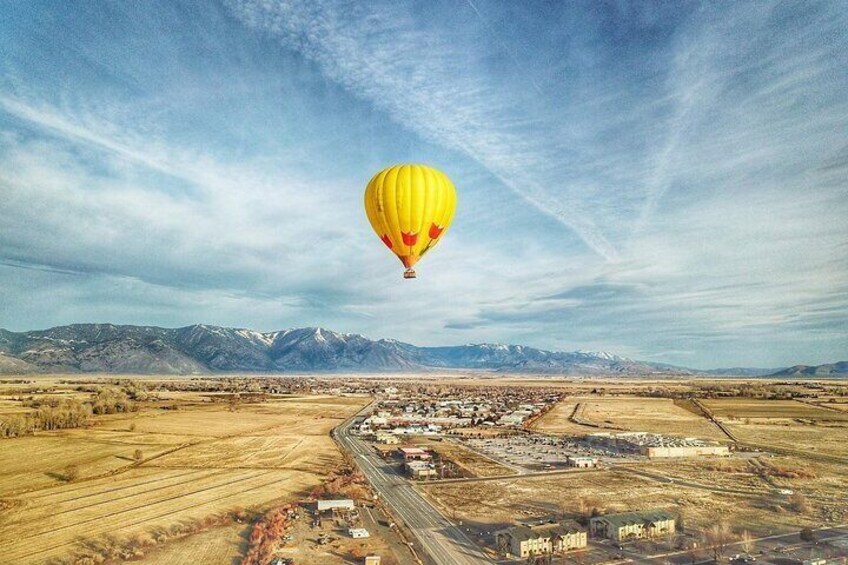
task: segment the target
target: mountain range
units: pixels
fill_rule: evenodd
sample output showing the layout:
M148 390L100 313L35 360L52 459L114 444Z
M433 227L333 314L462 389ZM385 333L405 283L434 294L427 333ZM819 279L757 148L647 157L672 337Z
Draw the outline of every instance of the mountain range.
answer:
M482 344L441 347L420 347L389 339L372 340L358 334L340 333L321 328L300 328L271 332L203 325L174 328L104 324L76 324L35 331L15 332L0 329L0 373L53 372L88 372L174 374L191 374L217 372L406 372L460 369L520 373L603 375L699 374L699 371L663 364L632 360L605 352L554 352L518 345ZM820 374L815 367L800 366L781 371L798 370L785 376L848 374L848 363L836 363ZM760 374L757 369L736 369L736 374Z

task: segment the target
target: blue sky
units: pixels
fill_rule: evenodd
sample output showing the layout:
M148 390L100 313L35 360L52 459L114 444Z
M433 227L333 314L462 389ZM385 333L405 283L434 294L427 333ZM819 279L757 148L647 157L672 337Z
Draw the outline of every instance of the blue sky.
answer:
M848 11L844 2L655 2L367 2L236 0L222 2L3 2L0 46L0 327L22 330L89 321L177 326L200 322L268 330L311 324L425 345L496 341L565 350L601 349L632 357L699 367L820 363L848 357ZM402 281L400 266L370 231L361 203L365 183L376 170L404 161L431 163L448 173L458 187L459 205L453 228L437 251L421 262L417 281Z

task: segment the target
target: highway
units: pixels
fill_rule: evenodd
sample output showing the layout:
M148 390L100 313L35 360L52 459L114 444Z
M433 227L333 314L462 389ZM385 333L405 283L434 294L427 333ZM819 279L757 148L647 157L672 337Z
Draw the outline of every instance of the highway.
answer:
M357 464L374 489L397 517L403 521L403 525L415 536L417 543L415 549L423 558L436 565L477 565L494 563L461 530L449 521L414 489L407 479L400 474L396 467L382 459L369 445L350 433L350 429L357 418L352 418L334 430L334 436L346 451L352 454Z

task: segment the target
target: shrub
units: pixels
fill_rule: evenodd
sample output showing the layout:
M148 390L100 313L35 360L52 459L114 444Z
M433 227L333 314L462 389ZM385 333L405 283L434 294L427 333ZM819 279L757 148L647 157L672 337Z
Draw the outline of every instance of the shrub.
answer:
M68 466L65 470L65 480L69 482L76 481L80 476L80 471L78 466L73 464Z
M809 513L812 509L810 504L806 497L802 494L797 492L790 496L789 501L789 505L792 510L798 513L805 514Z

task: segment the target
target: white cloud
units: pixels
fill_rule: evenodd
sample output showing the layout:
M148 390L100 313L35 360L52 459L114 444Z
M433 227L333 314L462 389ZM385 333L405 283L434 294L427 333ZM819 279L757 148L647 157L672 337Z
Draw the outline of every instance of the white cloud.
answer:
M146 11L149 36L134 37L136 51L166 62L152 70L125 52L107 61L102 42L63 51L88 55L79 68L107 69L105 82L131 83L130 89L87 88L89 77L40 82L27 66L11 68L0 82L0 291L20 308L0 320L18 329L89 320L177 325L198 321L271 329L291 325L317 325L428 344L497 341L566 349L589 348L700 366L821 362L843 357L848 339L848 152L843 133L848 130L847 13L832 3L814 6L764 4L707 5L658 30L627 13L614 31L572 12L549 21L522 8L474 2L472 7L429 6L425 16L404 4L339 6L321 2L233 2L233 10L247 25L198 40L216 46L211 54L174 37L159 40L157 10ZM361 212L361 185L372 162L349 165L360 154L377 163L418 152L443 158L462 182L458 220L439 252L429 256L417 281L401 284L399 267L374 239ZM538 34L512 42L512 10ZM212 24L195 13L200 31L236 23L226 16ZM633 35L610 47L612 31ZM126 21L135 21L132 7L117 6ZM251 120L226 105L252 108ZM588 244L576 246L564 224ZM523 68L527 59L545 62L536 68ZM243 63L250 71L229 76Z
M486 55L467 42L459 46L413 18L401 5L382 5L369 10L367 3L352 7L330 2L261 2L249 0L233 3L235 13L250 26L274 34L284 43L320 65L324 73L387 112L403 127L410 128L429 140L462 152L479 162L524 199L572 229L593 249L608 259L616 259L617 251L595 220L591 207L580 195L587 187L561 182L548 187L549 178L540 178L535 172L554 167L558 155L544 135L548 130L547 116L536 116L522 112L522 100L499 86L494 78L480 71Z

